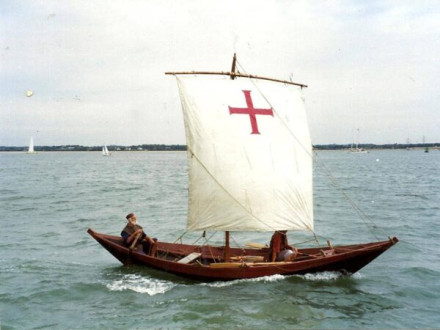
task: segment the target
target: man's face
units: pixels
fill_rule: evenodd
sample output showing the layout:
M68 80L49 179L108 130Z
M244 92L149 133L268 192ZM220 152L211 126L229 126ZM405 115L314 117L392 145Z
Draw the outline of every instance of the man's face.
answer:
M130 223L132 224L136 224L137 220L137 219L136 215L133 215L129 220Z

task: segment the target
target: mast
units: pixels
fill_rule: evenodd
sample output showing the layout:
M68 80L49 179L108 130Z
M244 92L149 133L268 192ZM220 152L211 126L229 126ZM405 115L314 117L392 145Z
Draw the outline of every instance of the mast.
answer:
M233 80L235 79L235 75L233 74L235 74L236 64L236 53L234 53L232 65L231 71L232 75L231 73L231 79Z
M229 262L230 260L230 253L229 236L229 231L225 231L225 243L224 256L225 262Z
M359 128L357 128L356 143L356 150L359 150Z
M224 258L225 262L229 262L230 260L230 251L229 240L230 238L229 231L225 231L225 241ZM234 53L232 65L231 70L231 80L233 80L235 79L236 67L236 62L237 58L236 57L236 53Z

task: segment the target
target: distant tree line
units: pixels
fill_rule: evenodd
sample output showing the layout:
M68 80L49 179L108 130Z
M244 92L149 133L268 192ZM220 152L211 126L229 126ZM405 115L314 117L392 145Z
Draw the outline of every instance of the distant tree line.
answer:
M133 145L129 146L115 145L111 145L107 146L110 152L119 151L187 151L187 145L176 145L154 144L143 144L141 145ZM394 143L396 144L359 144L358 147L364 149L400 149L423 148L440 148L440 143L401 144ZM103 146L92 146L70 145L62 145L58 146L34 146L35 151L101 151ZM353 147L351 144L327 144L323 145L315 145L312 147L316 150L338 150L349 149ZM0 146L0 152L5 151L27 151L27 146L16 147L8 146Z
M423 148L440 148L440 143L430 143L408 144L400 144L396 143L394 144L359 144L357 148L367 149L365 150L372 149L402 149ZM352 144L328 144L324 145L315 145L312 147L316 150L337 150L350 149L354 147Z
M133 145L129 146L115 145L108 145L107 147L110 152L119 151L186 151L186 145L176 145L154 144L143 144L141 145ZM103 146L92 146L70 145L61 145L59 146L34 146L34 149L36 152L41 151L101 151ZM28 147L26 146L17 147L5 146L0 146L0 151L27 151Z

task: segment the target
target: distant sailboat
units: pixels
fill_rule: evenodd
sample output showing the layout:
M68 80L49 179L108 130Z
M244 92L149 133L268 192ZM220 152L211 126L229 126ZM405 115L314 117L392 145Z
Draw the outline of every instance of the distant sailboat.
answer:
M34 144L33 137L31 137L30 140L29 146L28 148L28 152L26 153L31 154L36 154L36 152L34 150Z
M106 145L104 145L102 149L102 152L103 156L109 156L112 154L110 154Z
M359 127L357 130L356 146L357 147L353 148L353 144L352 144L350 149L350 153L368 153L368 151L362 148L359 148Z

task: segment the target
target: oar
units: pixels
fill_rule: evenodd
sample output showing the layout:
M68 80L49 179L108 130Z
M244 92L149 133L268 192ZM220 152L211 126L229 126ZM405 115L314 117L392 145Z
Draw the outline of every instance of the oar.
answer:
M131 252L132 250L135 246L138 240L141 235L141 233L140 233L136 235L129 249Z
M128 263L132 264L131 263L132 251L136 244L141 234L137 234L134 239L130 247L129 246L128 259Z

